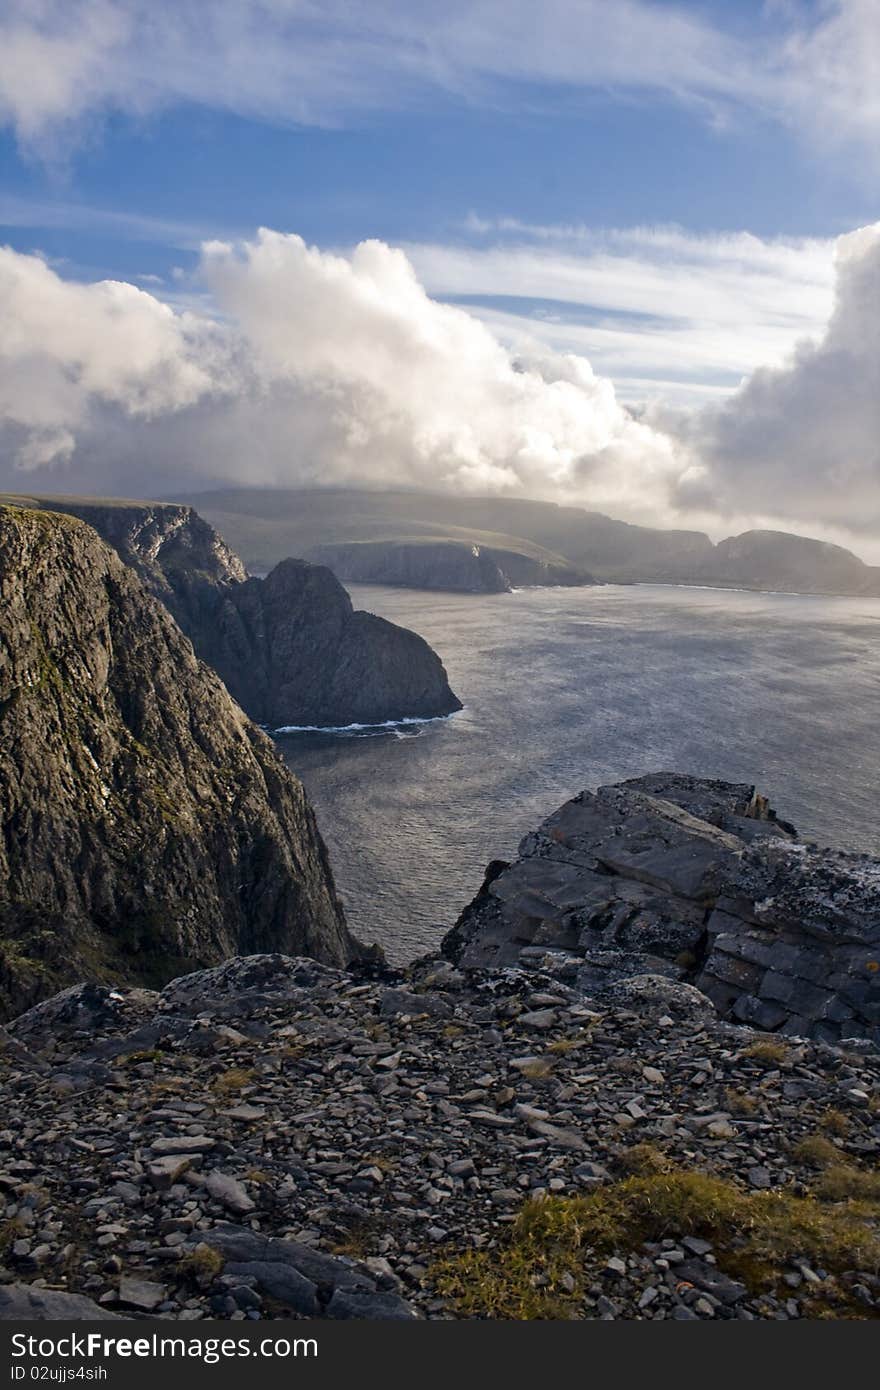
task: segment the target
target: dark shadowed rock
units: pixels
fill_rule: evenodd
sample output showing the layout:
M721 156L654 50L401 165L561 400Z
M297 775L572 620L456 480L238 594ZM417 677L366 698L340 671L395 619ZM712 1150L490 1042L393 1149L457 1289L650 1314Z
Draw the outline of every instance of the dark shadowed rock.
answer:
M389 1292L361 1292L337 1289L327 1305L326 1316L333 1319L388 1320L414 1320L419 1316L413 1306L397 1295Z
M200 651L227 682L232 693L256 719L271 726L370 724L405 718L430 718L448 714L462 706L449 689L442 663L423 638L376 616L355 610L345 589L329 569L291 558L280 563L264 580L254 579L226 589L210 625L202 629Z
M188 968L211 964L241 950L293 950L340 963L357 952L337 900L324 846L302 788L265 737L235 704L217 676L200 662L169 614L90 527L71 517L4 507L0 511L0 1007L8 1015L75 980L156 984Z

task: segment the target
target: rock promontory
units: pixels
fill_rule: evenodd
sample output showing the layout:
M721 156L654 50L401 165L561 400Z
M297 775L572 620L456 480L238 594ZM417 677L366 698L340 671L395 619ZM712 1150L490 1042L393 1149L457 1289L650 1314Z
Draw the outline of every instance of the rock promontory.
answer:
M651 974L696 985L722 1015L770 1031L831 1041L861 1037L880 1043L880 861L800 842L792 825L780 820L753 786L660 773L583 793L569 801L522 841L516 862L491 864L483 888L444 940L444 952L461 967L523 966L554 970L589 995L636 975Z
M541 586L580 586L596 583L591 575L534 546L518 550L452 541L422 541L414 542L382 541L324 544L309 550L309 558L332 569L340 579L352 582L470 593L504 593L518 587Z
M360 950L346 927L324 847L305 793L266 737L233 701L217 675L200 661L168 612L89 526L67 515L0 506L0 1009L6 1016L69 983L85 979L154 984L241 951L287 950L342 964Z

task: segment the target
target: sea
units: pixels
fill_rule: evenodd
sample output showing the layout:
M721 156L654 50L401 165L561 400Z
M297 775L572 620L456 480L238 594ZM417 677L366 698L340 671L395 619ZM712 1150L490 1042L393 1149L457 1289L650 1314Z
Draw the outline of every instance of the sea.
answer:
M481 884L487 862L514 856L521 837L578 791L664 769L755 784L807 840L880 855L880 600L652 585L524 589L502 595L462 595L350 584L354 605L414 629L438 651L464 710L446 719L375 727L276 733L286 763L301 777L316 809L351 928L363 941L378 941L398 964L434 949Z

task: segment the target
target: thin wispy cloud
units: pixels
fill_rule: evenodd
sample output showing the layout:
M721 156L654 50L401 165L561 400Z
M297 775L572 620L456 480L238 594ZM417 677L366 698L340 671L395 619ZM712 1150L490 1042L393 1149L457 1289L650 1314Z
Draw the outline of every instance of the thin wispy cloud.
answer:
M189 221L179 221L121 208L103 207L80 201L26 197L0 191L0 226L7 228L30 228L95 232L112 235L116 240L140 242L196 252L205 240L221 235L234 236L242 234L242 228L222 227Z
M433 296L466 299L469 308L513 346L534 338L557 350L586 354L599 372L612 377L626 400L643 400L662 391L665 397L684 403L699 399L708 390L732 390L756 367L781 363L801 339L820 333L831 312L834 276L834 240L813 238L763 239L744 232L695 235L673 226L601 230L585 227L528 226L512 219L493 221L471 217L465 229L477 238L476 244L439 245L407 244L407 252Z
M23 145L50 158L85 136L108 114L122 112L137 119L178 105L196 105L278 123L332 125L365 113L450 101L465 106L569 102L581 92L660 93L718 129L745 119L771 120L797 132L815 152L857 147L874 167L880 127L880 32L875 0L805 0L768 8L750 29L737 22L737 7L717 10L718 20L683 4L628 0L546 0L539 6L520 0L452 0L441 6L413 5L406 0L220 0L208 6L197 0L8 0L0 24L0 117L14 126Z

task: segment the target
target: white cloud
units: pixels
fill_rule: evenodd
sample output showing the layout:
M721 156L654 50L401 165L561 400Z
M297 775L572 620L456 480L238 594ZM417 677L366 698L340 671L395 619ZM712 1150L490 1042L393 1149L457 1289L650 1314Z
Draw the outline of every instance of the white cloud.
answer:
M440 297L467 296L477 300L467 307L514 347L536 339L555 350L588 355L596 370L612 378L624 400L639 402L657 395L684 404L695 403L709 391L730 390L759 365L781 363L799 339L822 330L832 306L834 241L816 239L762 239L744 232L696 236L676 227L645 227L604 231L583 227L531 227L512 220L490 223L472 217L468 229L488 243L475 246L407 245L407 252L430 292Z
M429 298L404 254L378 242L362 242L348 258L309 247L299 237L264 231L252 243L205 245L202 272L217 318L176 311L140 288L109 282L87 285L66 283L40 259L5 250L0 258L0 350L4 366L0 411L5 424L5 450L20 470L68 461L67 485L151 493L178 480L226 478L253 484L337 479L449 486L457 489L581 493L587 480L596 506L631 500L644 512L660 507L678 475L674 445L621 407L609 380L595 376L585 358L538 349L533 361L516 360L477 318Z
M51 154L59 142L82 135L82 123L116 110L139 116L180 103L194 103L280 123L334 123L356 113L441 100L499 104L509 84L528 83L565 98L587 89L661 93L721 126L745 110L783 123L815 144L839 148L853 142L873 160L880 126L880 44L875 0L804 0L782 7L767 7L746 26L734 6L724 28L688 5L635 0L542 0L448 0L443 6L415 5L407 0L224 0L7 0L0 24L0 116L15 126L23 143Z
M210 389L213 353L210 326L189 315L178 315L156 298L128 283L106 281L88 286L64 281L43 259L2 248L0 252L0 413L7 444L20 468L35 468L71 458L81 432L88 433L93 408L104 405L115 407L127 417L147 419L188 406Z
M784 366L758 369L733 397L693 418L682 417L674 428L700 458L705 471L698 483L692 479L681 490L681 503L739 512L744 497L755 510L803 521L821 517L826 523L875 536L880 523L880 222L840 238L837 245L837 278L834 311L821 338L801 343Z
M68 282L38 257L0 252L0 476L3 486L31 488L149 495L224 482L276 485L340 482L506 492L571 501L651 524L695 524L717 533L773 523L834 537L876 535L880 515L880 226L849 235L838 243L836 299L829 323L776 366L759 368L727 399L687 413L660 399L637 413L622 407L611 381L579 353L562 353L533 334L514 350L472 313L430 298L404 251L368 241L344 255L309 247L298 237L265 230L250 242L206 244L198 282L207 308L175 306L129 284ZM814 275L813 255L776 246L752 248L757 262L778 263L789 277ZM639 351L624 335L605 351L636 359ZM714 257L726 268L725 253L714 243L703 250L703 270ZM775 312L788 325L788 285ZM732 325L731 290L720 299ZM626 241L630 250L646 236L637 231Z
M610 381L595 376L586 359L542 351L539 358L518 362L472 314L430 300L404 253L374 241L361 243L348 258L307 247L301 238L263 231L257 240L237 249L221 243L205 247L205 274L219 307L234 319L246 341L259 379L275 387L294 383L300 393L324 402L332 442L327 465L340 474L453 486L476 491L577 489L587 471L598 502L620 493L622 480L658 504L675 463L669 441L631 418L618 404Z

